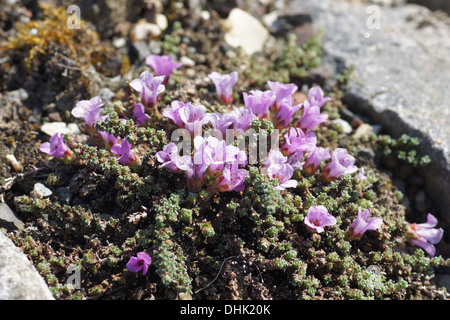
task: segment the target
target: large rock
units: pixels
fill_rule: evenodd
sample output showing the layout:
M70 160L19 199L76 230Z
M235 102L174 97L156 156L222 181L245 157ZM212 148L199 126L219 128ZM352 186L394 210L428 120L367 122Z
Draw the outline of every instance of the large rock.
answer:
M427 191L440 207L442 216L448 227L450 223L450 91L448 87L450 80L450 31L448 22L439 20L430 10L417 5L409 5L397 7L381 7L341 0L295 0L290 3L292 10L302 9L312 15L315 26L324 30L323 44L325 61L338 72L352 64L356 65L354 76L350 82L347 97L348 103L357 111L368 114L373 120L383 125L388 132L395 136L405 133L422 138L421 153L429 155L433 162L423 169Z
M53 300L54 298L45 282L24 254L14 245L12 241L3 234L0 229L0 300Z

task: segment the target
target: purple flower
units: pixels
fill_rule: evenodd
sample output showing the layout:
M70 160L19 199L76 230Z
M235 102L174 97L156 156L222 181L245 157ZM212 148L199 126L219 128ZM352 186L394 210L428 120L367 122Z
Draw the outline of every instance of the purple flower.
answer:
M142 274L145 275L148 271L148 266L152 264L152 260L150 256L144 252L139 252L136 257L132 256L126 265L126 268L131 272L138 272L142 270Z
M120 142L120 138L115 136L107 131L97 131L103 139L105 142L107 146L111 147L115 144L119 142ZM103 116L98 119L99 121L103 121L107 119L110 119L109 115L104 115L106 116ZM126 124L126 120L124 119L119 119L119 122L120 120L122 124Z
M349 155L347 150L343 148L336 148L332 153L331 158L331 162L324 167L323 172L328 180L334 178L338 178L345 174L350 174L355 172L359 169L354 165L355 159L353 156Z
M185 172L188 178L194 176L194 166L191 157L188 155L179 156L179 152L178 148L174 142L171 142L163 148L163 150L156 153L156 159L161 163L160 167L163 167L175 173L181 172Z
M231 73L223 75L217 72L212 72L207 76L212 80L215 85L217 94L219 101L220 101L226 104L231 104L233 101L233 86L237 83L238 77L238 73L235 71L231 72Z
M62 133L56 133L50 138L49 142L45 142L41 144L40 148L40 151L53 156L57 158L69 158L73 155L69 147L64 142L64 134Z
M381 218L376 217L372 217L368 209L364 210L359 206L357 217L346 232L346 234L351 240L355 240L361 238L367 230L375 230L379 228L383 222Z
M177 110L180 119L183 124L183 127L188 130L191 134L193 136L197 133L201 132L202 125L209 122L209 118L205 117L206 113L206 108L202 105L193 105L188 103L183 106Z
M146 57L146 64L154 70L156 76L164 76L163 84L168 84L168 80L173 71L174 70L182 66L182 62L174 62L172 56L168 55L151 55Z
M212 123L214 129L220 130L224 135L226 131L231 125L235 130L241 130L245 132L252 124L253 120L258 119L249 108L245 107L241 107L239 108L234 108L231 112L226 113L221 116L217 114L211 115L210 119Z
M297 187L298 182L294 179L290 179L294 172L294 168L287 162L288 158L278 149L271 149L267 158L263 163L263 165L261 168L261 173L265 174L271 179L277 179L279 184L275 189L282 190L293 187Z
M236 161L226 165L222 173L218 178L216 187L222 192L233 191L243 191L245 187L245 181L249 174L245 169L238 169L238 165Z
M132 147L131 143L129 143L127 139L122 139L119 145L118 141L117 143L112 146L111 151L120 157L118 159L119 163L126 165L130 165L134 164L137 160L137 158L135 154L131 151Z
M203 171L207 172L208 176L217 176L221 174L226 163L238 162L240 164L245 164L247 159L245 152L238 149L238 147L230 145L226 145L226 141L218 139L214 137L209 137L205 138L198 135L194 140L194 144L196 151L193 156L194 164L201 166Z
M280 129L288 127L290 125L293 115L301 108L301 104L295 105L293 105L294 101L294 99L290 96L288 96L288 97L278 102L277 103L277 108L278 112L275 117L274 121L274 125L275 127Z
M251 90L249 94L243 93L244 102L245 106L249 108L258 118L260 120L267 116L270 108L275 101L275 96L273 92L269 90L264 91L256 90Z
M134 108L133 116L136 118L135 122L137 125L141 125L146 123L147 119L149 119L149 117L145 112L145 108L143 104L139 103L137 103Z
M302 152L296 152L288 157L288 161L287 161L294 169L295 170L297 169L302 170L305 162L303 161L304 153Z
M436 251L434 244L439 243L443 236L443 229L441 228L438 229L434 228L438 222L436 218L432 214L428 213L426 223L416 224L417 223L410 224L406 235L407 239L414 244L422 248L432 257L435 255Z
M261 171L263 174L267 174L267 168L268 168L273 165L279 165L287 163L288 157L283 154L279 149L271 149L266 159L262 162Z
M304 153L305 152L314 150L316 147L317 138L314 132L309 132L311 133L305 134L301 129L291 127L288 133L285 134L285 143L281 149L285 155L291 155L295 153L300 152Z
M336 224L336 218L330 214L327 209L322 205L317 206L311 206L308 211L307 216L304 221L307 226L311 229L316 231L316 232L320 233L324 231L324 227L328 226L332 226Z
M323 161L331 158L331 155L328 149L329 148L316 147L315 149L311 151L306 159L305 165L304 168L308 173L312 173L316 171L319 167L321 162Z
M90 133L94 133L94 126L99 118L101 109L104 104L101 99L99 95L89 100L82 100L77 103L75 108L71 112L74 117L79 118L83 118L85 121L87 129Z
M209 113L206 115L211 123L214 129L220 131L223 135L225 134L227 129L232 125L233 125L234 120L231 113L227 113L223 114L219 112L215 112L217 113ZM252 117L253 120L253 113L252 115L250 111L250 114Z
M130 86L141 94L141 98L145 105L145 106L150 107L154 106L158 100L158 96L165 90L165 86L161 83L165 80L163 76L154 76L148 71L143 71L138 79L135 79L130 82Z
M202 105L192 105L190 102L186 103L176 100L171 103L171 107L167 108L163 111L163 115L172 120L178 127L187 129L193 136L196 133L201 131L202 125L210 121L211 119L206 113L206 108Z
M300 118L297 123L297 126L307 133L311 132L318 124L325 122L328 118L327 114L320 113L320 109L318 106L312 105L307 100L302 103L303 108L303 112Z
M320 87L321 86L315 86L309 90L308 97L309 104L312 106L316 106L320 108L328 101L332 100L331 99L330 97L324 97L324 93Z
M267 83L271 90L275 95L274 111L278 112L280 110L280 106L283 100L288 97L291 97L298 89L297 85L293 84L294 83L286 84L280 82L268 81L267 82Z
M180 109L185 106L190 105L191 105L188 101L188 104L178 100L175 100L171 102L171 107L164 109L163 114L166 117L172 120L178 127L183 128L184 124L180 116Z

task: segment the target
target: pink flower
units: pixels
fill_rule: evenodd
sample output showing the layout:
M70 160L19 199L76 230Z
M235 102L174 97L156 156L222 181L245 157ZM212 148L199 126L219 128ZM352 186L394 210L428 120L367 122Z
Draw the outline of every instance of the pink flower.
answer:
M126 265L126 268L131 272L137 272L141 271L144 276L148 271L148 267L152 264L152 260L150 256L144 252L139 252L136 257L132 256Z
M346 232L346 234L351 240L355 240L362 237L366 231L371 230L375 230L379 228L383 222L381 218L376 217L372 217L368 209L363 210L360 206L357 217Z
M295 105L293 105L294 101L294 99L290 96L288 96L288 97L278 102L277 103L277 107L278 113L275 115L274 124L275 127L280 129L288 127L290 125L293 115L301 108L301 104Z
M149 117L145 112L145 108L143 104L139 103L137 103L134 108L134 110L133 115L135 119L135 123L138 125L141 125L146 123L147 119L149 119Z
M178 127L187 129L191 134L192 136L201 131L202 125L207 123L212 119L206 116L206 110L205 106L201 105L192 105L190 102L186 103L176 100L171 103L171 107L167 108L163 111L163 115L172 120Z
M297 123L297 126L301 128L305 133L311 132L317 125L327 121L329 115L320 113L320 107L313 105L311 105L307 100L302 103L303 108L303 112L300 118Z
M161 83L165 80L163 76L154 76L148 71L143 71L139 78L135 79L130 82L130 86L134 89L141 94L141 98L146 107L150 107L154 106L158 100L158 96L165 90L165 86Z
M288 133L284 134L285 142L281 149L285 155L291 155L298 152L304 153L305 152L314 150L316 148L317 138L314 132L309 132L311 133L306 134L301 130L297 128L291 127Z
M268 81L267 82L267 83L271 90L275 95L276 99L275 98L274 109L275 113L280 111L280 106L282 102L285 98L291 97L298 89L297 85L293 84L294 83L286 84L280 82Z
M268 115L268 111L275 101L275 96L273 92L269 90L265 91L255 90L251 90L249 94L243 93L244 102L245 106L251 110L258 118L260 120Z
M279 184L275 189L282 190L288 188L297 187L298 182L291 178L294 172L294 168L286 161L288 160L279 149L271 149L267 158L263 163L263 165L260 172L266 175L271 179L277 179Z
M311 206L308 211L307 216L304 221L307 226L312 230L314 230L319 233L324 232L324 227L329 226L334 226L337 222L335 217L328 213L328 210L322 205L318 206Z
M332 100L331 99L330 97L324 97L324 93L320 87L321 86L315 86L309 90L308 97L309 104L312 106L316 106L320 108L328 101Z
M53 156L57 158L69 158L73 155L69 147L64 142L64 134L62 133L56 133L52 136L51 136L50 140L51 141L42 143L40 147L40 151Z
M275 165L279 165L287 163L288 159L288 157L283 154L279 149L271 149L267 157L262 163L261 169L261 173L266 174L267 174L267 169L271 166Z
M222 192L233 191L243 191L245 187L245 181L249 174L245 169L238 169L238 165L236 161L231 164L227 164L224 169L221 175L217 179L217 183L216 187Z
M231 113L227 113L223 114L218 112L214 113L209 113L206 115L211 123L214 129L220 131L223 135L226 134L226 130L235 122ZM253 120L253 116L250 111L250 114L252 117Z
M182 66L182 62L174 62L172 56L168 55L151 55L146 58L146 64L152 68L156 76L164 76L163 83L167 84L170 76L174 70Z
M137 160L137 159L136 155L132 152L132 145L126 139L122 139L120 143L121 144L117 143L112 146L111 151L120 157L118 159L119 163L126 165L130 165L134 164Z
M329 148L316 147L315 149L311 151L306 159L304 170L310 173L312 173L316 171L319 167L322 161L326 160L331 158L331 155L328 149Z
M231 73L223 75L217 72L211 72L208 76L214 83L216 88L216 92L219 100L220 101L226 104L231 104L233 101L233 86L237 83L238 77L238 73L235 71L231 72Z
M296 152L288 157L288 161L287 161L294 169L295 170L297 169L302 170L305 162L303 161L304 153L302 152Z
M103 139L108 147L112 147L114 144L119 143L120 143L120 138L115 136L107 131L97 131ZM100 121L103 121L107 119L110 119L109 115L106 115L99 118ZM118 119L124 124L126 124L126 120L124 119Z
M324 174L328 180L335 178L339 178L341 176L345 174L350 174L355 172L359 169L354 165L355 159L353 156L349 155L347 150L343 148L336 148L332 153L331 158L331 162L326 165L323 170Z
M192 105L188 102L187 104L181 101L175 100L171 102L171 107L164 109L163 114L166 117L172 120L178 127L183 128L184 124L180 116L180 109L185 106L190 105Z
M193 136L197 133L201 132L202 125L210 121L209 120L208 117L205 117L206 113L206 108L202 105L193 105L188 103L178 109L179 118L183 124L183 127L188 130L191 134Z
M238 162L240 164L245 164L247 159L245 152L238 149L238 147L230 145L226 145L226 141L218 139L214 137L209 137L205 138L198 135L194 140L194 145L196 150L193 157L194 161L194 164L201 166L209 176L217 176L222 173L223 170L226 163Z
M428 213L427 218L427 222L419 224L414 223L410 224L408 230L406 234L407 239L412 243L422 248L432 257L435 255L436 251L434 244L437 244L442 238L444 232L442 228L438 229L434 228L438 222L436 218L432 214Z
M224 114L216 113L212 114L208 114L208 118L211 122L214 129L218 130L224 134L225 134L227 129L231 127L236 130L241 130L245 132L252 124L253 120L258 119L249 108L245 107L241 107L239 108L235 108L231 111Z
M101 109L104 104L101 99L99 95L89 100L82 100L77 103L75 108L71 112L74 117L79 118L83 118L85 121L87 129L90 133L95 133L94 126L99 118Z

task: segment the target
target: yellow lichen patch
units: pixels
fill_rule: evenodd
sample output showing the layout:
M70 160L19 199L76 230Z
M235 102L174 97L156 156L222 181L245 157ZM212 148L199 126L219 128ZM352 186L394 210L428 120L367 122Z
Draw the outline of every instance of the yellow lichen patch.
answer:
M86 22L80 19L80 28L70 29L67 25L67 21L70 16L66 11L66 7L60 7L56 8L45 4L40 5L44 16L44 20L32 20L24 24L16 24L17 34L15 37L9 37L8 40L0 45L0 53L9 50L27 50L28 54L24 60L27 69L31 70L32 61L40 54L45 55L49 49L53 44L57 44L67 47L70 51L71 58L78 57L75 61L84 60L89 63L91 54L99 40L98 34L88 28Z

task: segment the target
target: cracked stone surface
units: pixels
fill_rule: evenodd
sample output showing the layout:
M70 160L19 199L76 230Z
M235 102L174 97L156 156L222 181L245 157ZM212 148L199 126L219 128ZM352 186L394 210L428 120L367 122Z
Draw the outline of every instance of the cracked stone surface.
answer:
M14 243L1 232L0 233L0 300L54 300L53 296L50 291L46 283L28 259L14 244Z
M429 155L434 162L422 169L426 180L427 191L440 206L441 218L450 226L450 91L447 87L450 82L450 22L424 7L412 4L398 7L375 7L364 3L341 0L293 0L290 4L291 10L301 10L312 15L314 27L323 29L324 62L337 73L352 64L356 65L355 76L350 82L346 98L349 105L356 111L367 114L376 122L382 124L385 130L395 137L405 133L422 138L421 153Z

